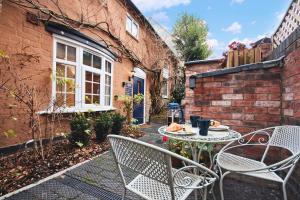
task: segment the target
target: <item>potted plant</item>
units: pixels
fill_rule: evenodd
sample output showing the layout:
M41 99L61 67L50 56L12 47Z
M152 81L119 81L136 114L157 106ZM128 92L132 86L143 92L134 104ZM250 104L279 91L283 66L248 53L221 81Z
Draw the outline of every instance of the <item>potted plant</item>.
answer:
M109 113L105 112L103 113L102 113L97 117L96 118L94 123L94 128L96 135L96 137L97 141L101 142L105 140L107 135L109 134L109 131L112 126L112 122L111 115Z
M70 126L71 132L67 137L69 141L72 145L76 145L80 147L87 145L89 143L91 136L91 124L90 119L87 118L84 114L85 113L76 113L72 120L71 119Z
M112 121L112 126L111 133L114 134L119 135L121 131L121 130L123 127L124 121L125 123L126 118L119 113L114 113L114 115L113 113L111 117Z

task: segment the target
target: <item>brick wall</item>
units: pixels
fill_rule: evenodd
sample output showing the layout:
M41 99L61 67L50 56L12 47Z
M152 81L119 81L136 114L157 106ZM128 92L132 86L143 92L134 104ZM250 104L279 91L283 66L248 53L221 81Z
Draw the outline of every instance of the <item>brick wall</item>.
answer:
M38 25L34 25L26 21L26 11L4 0L0 14L0 49L5 51L10 57L12 62L16 61L19 53L33 54L39 57L39 63L30 62L26 62L21 65L13 64L11 65L18 69L22 77L30 76L39 73L39 75L34 77L28 81L28 85L34 85L42 90L43 94L38 98L41 105L38 111L43 110L49 104L51 97L51 91L52 83L51 79L52 67L52 59L53 39L52 34L46 31L42 22ZM157 39L149 29L143 22L135 11L123 5L122 1L117 0L107 1L107 5L98 13L99 1L91 1L89 7L89 14L93 16L92 9L96 15L90 18L90 22L107 21L110 26L110 30L124 41L128 48L132 50L140 59L144 61L146 67L152 67L159 54L165 58L163 65L167 65L170 69L170 74L172 74L174 64L176 59L167 46L158 47L157 43ZM31 138L30 131L28 127L28 121L24 111L24 107L15 102L12 98L0 92L0 147L25 142ZM114 62L113 92L112 97L125 94L124 87L122 87L122 81L128 82L128 77L131 76L131 69L136 66L128 59L124 58L119 62ZM81 12L82 1L74 0L66 0L61 2L60 6L71 17L77 18ZM125 28L127 12L138 21L140 27L138 40L129 35ZM150 96L149 89L151 85L149 75L147 75L146 102L146 120L148 122L150 105ZM106 39L110 42L114 43L106 35L101 32L95 32L82 30L80 31L96 40L100 40L96 35ZM68 122L61 127L57 122L54 133L68 132ZM8 138L2 133L9 129L15 129L18 137ZM0 76L2 78L7 66L0 64ZM119 111L121 111L119 101L113 101L113 106ZM52 3L46 0L42 0L41 3L47 5ZM14 104L18 104L17 106L9 107ZM170 80L170 88L173 82ZM16 122L15 118L19 119Z
M185 107L185 118L187 119L189 118L189 114L188 114L190 110L193 110L194 104L194 90L190 89L189 86L189 78L193 75L206 72L218 70L223 68L223 60L221 60L217 59L217 60L213 62L203 63L195 62L192 64L190 64L186 65L185 75L186 75L185 94L185 98L182 103Z
M295 124L300 125L300 47L289 54L285 59L285 64L283 70L283 87L282 102L282 106L283 122L286 124Z
M193 68L187 68L187 79L190 77L192 75L200 74L197 80L195 90L189 89L189 81L187 80L186 90L186 100L185 98L186 109L185 116L188 120L190 115L199 115L206 118L210 118L218 120L242 133L257 129L276 125L285 124L300 125L300 48L296 48L285 57L283 61L283 66L279 63L270 67L269 62L237 67L244 70L227 69L219 70L214 66L211 68L218 73L206 73L209 65L201 66L197 66ZM224 74L222 71L235 70Z
M214 119L222 122L222 124L227 125L236 130L243 133L256 129L275 125L280 123L281 91L280 67L273 67L275 68L245 71L238 73L202 78L197 79L194 91L194 106L187 112L187 116L189 119L189 115L199 115L205 118Z

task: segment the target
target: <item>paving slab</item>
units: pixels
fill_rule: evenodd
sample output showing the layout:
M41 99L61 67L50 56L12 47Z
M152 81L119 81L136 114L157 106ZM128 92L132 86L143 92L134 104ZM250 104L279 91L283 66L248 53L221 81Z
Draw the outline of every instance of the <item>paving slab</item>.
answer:
M8 197L7 200L47 200L56 199L93 200L97 199L106 200L116 200L121 199L124 190L120 176L112 156L112 153L109 151L78 167L66 172L59 176L35 186L29 189ZM282 196L281 192L280 185L269 182L243 176L235 175L237 176L228 176L224 181L224 192L226 200L280 200ZM153 124L150 126L142 130L147 133L140 140L160 146L165 148L166 146L162 142L162 137L157 133L157 129L162 125L158 124ZM219 194L218 183L216 183L213 194L208 195L208 200L216 199L220 199ZM293 191L292 189L288 189L289 199L293 200L300 199L299 191ZM138 200L142 198L129 191L126 196L126 199ZM129 171L124 176L129 179L134 177L134 173ZM188 199L195 199L193 194L188 197Z

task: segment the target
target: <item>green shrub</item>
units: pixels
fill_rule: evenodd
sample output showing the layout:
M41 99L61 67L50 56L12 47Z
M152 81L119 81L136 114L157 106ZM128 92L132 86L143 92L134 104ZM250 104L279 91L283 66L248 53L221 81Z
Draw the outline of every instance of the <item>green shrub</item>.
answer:
M102 113L97 117L96 117L95 121L94 128L96 135L96 139L101 142L104 141L109 132L109 131L112 126L112 122L111 115L109 113L105 112L103 113Z
M71 144L79 146L84 146L88 144L90 140L91 136L91 125L90 120L83 114L85 113L76 113L70 124L71 133L68 135L68 139Z
M126 119L127 118L123 116L119 113L116 113L112 114L112 126L111 133L114 134L119 135L121 131L121 130L123 127L123 125Z
M177 83L175 86L175 87L172 93L172 101L176 102L177 103L181 104L182 99L184 99L185 95L185 84L183 83Z

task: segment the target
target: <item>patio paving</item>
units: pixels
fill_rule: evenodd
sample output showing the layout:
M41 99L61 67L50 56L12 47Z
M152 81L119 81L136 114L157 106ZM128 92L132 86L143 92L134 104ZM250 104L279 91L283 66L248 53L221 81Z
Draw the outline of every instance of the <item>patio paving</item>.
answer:
M47 181L5 199L14 200L24 200L53 199L64 200L62 199L87 200L94 200L98 199L109 200L120 200L123 193L123 186L116 165L113 160L111 151L109 151L94 159L76 168L66 172L60 176ZM281 193L280 186L270 182L253 179L249 179L249 177L238 176L234 177L229 177L224 180L225 188L225 198L229 200L248 200L253 199L260 200L281 200ZM149 127L143 129L147 134L141 138L141 140L161 146L164 146L161 141L161 137L156 133L159 126L159 124L153 124ZM289 199L300 199L299 191L292 191L293 187L288 187L288 193ZM126 196L126 199L142 199L129 191ZM220 199L218 192L218 185L215 186L214 192L216 199ZM208 199L214 199L210 193ZM189 199L194 199L194 195L190 195Z

